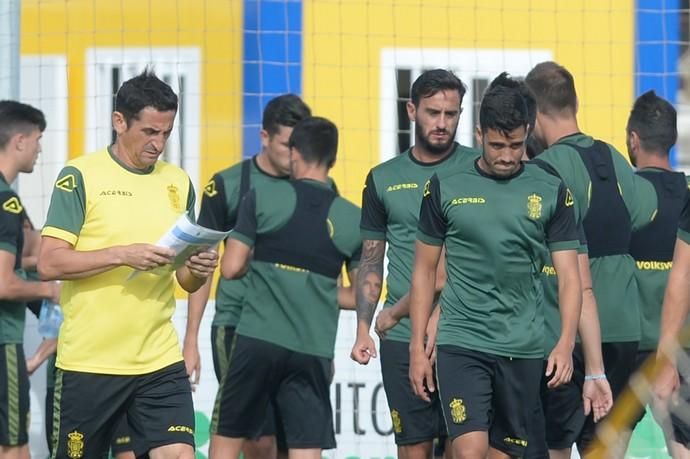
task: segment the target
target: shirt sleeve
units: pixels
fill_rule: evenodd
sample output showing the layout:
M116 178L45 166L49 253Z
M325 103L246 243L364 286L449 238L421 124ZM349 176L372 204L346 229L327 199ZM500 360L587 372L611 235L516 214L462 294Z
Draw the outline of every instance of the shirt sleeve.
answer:
M251 189L242 200L239 207L237 221L235 226L229 237L240 241L251 247L253 247L256 237L257 228L256 207L256 193L255 189Z
M86 199L85 186L81 172L73 166L66 166L59 174L53 189L47 216L42 235L61 239L73 245L76 243L85 220Z
M193 183L190 178L188 186L188 193L186 207L186 211L192 221L195 221L195 213L196 195Z
M366 179L365 185L362 194L362 210L360 228L363 239L372 240L385 240L386 235L387 219L386 209L378 194L371 170Z
M581 233L576 222L574 208L574 201L570 190L561 182L559 188L555 211L551 218L546 225L546 239L548 246L551 251L568 250L574 250L579 249L580 245Z
M686 243L690 244L690 195L687 195L685 201L684 205L679 218L679 225L677 234L678 238L682 240Z
M634 173L631 167L621 154L613 150L612 155L622 197L631 218L632 231L638 230L653 220L656 215L658 203L656 191L653 184L642 176Z
M2 204L0 211L0 250L6 251L16 255L18 251L18 242L24 218L23 207L15 193L7 191L0 193L0 201Z
M418 226L417 239L427 244L441 246L445 239L447 228L447 220L443 212L441 200L440 183L436 174L434 174L424 187L419 219Z
M226 193L224 181L219 174L215 174L204 188L198 222L201 226L220 231L230 231L235 222L228 218Z
M580 254L584 254L588 253L588 247L587 243L586 234L584 230L584 227L582 223L578 223L578 230L580 246L578 249L578 253Z

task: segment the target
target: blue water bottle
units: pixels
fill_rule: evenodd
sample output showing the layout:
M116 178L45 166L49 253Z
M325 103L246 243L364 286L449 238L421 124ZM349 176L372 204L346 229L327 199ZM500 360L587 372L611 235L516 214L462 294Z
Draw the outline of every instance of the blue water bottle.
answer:
M59 329L63 320L63 315L59 305L48 299L43 299L39 315L38 331L44 338L49 339L57 338L59 333Z

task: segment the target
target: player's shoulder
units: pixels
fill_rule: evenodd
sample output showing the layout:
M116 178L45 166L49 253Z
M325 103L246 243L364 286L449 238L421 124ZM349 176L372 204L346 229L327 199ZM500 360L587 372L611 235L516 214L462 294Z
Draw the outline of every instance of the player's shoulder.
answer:
M441 183L450 181L456 179L468 180L471 177L478 177L480 176L473 161L468 163L463 163L463 167L448 167L434 173L431 177L440 182Z
M155 165L154 173L173 179L189 181L189 177L186 171L184 171L181 167L162 160L158 160Z
M0 180L0 208L5 214L16 215L20 215L24 209L20 198L17 194L4 180Z
M371 168L370 173L373 177L378 178L378 177L396 173L402 168L406 168L412 163L409 157L410 153L409 149Z
M267 197L272 200L276 200L278 201L282 199L287 195L291 196L295 194L294 188L290 180L276 180L272 181L267 181L259 186L253 186L249 189L257 196Z
M91 153L85 154L69 160L65 165L65 168L72 167L82 172L90 170L102 170L106 164L111 163L113 159L111 154L106 147L102 149Z
M564 182L561 178L552 171L538 163L529 161L524 163L525 173L535 180L550 185L555 186L559 186Z
M358 216L361 211L360 207L348 199L344 197L340 196L336 196L332 204L332 207L337 209L348 216ZM357 220L357 224L359 223Z
M213 176L220 179L225 181L234 179L238 177L241 173L242 165L245 160L242 160L230 166L220 170L214 173Z

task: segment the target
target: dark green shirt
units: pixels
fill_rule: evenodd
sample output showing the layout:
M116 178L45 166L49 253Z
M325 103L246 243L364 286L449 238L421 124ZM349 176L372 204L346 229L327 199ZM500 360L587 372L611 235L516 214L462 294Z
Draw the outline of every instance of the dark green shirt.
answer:
M590 260L593 289L597 302L603 342L617 342L636 341L640 340L639 301L634 275L635 263L631 256L626 254L600 257ZM583 147L590 147L595 142L592 137L579 133L561 139L537 157L553 167L574 196L576 212L578 222L582 222L588 211L590 192L590 176L578 152L566 143L574 143ZM635 175L630 165L625 159L613 146L609 145L611 152L619 190L631 219L633 231L653 219L657 207L656 194L652 185L646 180ZM558 310L556 274L549 260L544 277L545 311L547 325L547 334L545 342L545 350L548 354L553 347L555 332L560 333L560 322Z
M198 222L202 226L221 231L229 231L236 225L239 205L241 198L240 193L242 162L231 167L216 173L204 188ZM249 276L247 275L240 279L230 280L220 277L216 291L215 312L213 326L236 326L239 320L243 302L249 281ZM288 176L273 176L259 168L255 157L251 159L251 164L248 185L252 188L262 188L265 184L287 180Z
M653 224L648 227L643 227L640 235L654 227L654 232L645 234L642 241L654 244L654 251L662 251L668 255L664 260L652 259L648 257L641 259L636 257L636 265L635 276L640 299L640 318L641 336L639 350L650 351L657 349L660 331L660 323L661 311L666 287L672 264L672 256L677 231L671 231L670 225L677 229L680 214L671 214L658 217ZM644 168L637 172L657 174L668 177L668 185L677 173L655 168ZM683 204L690 198L690 194L686 186L684 196L675 195L675 199L683 199ZM668 211L673 210L659 202L660 212L665 206ZM666 189L670 192L678 193L679 189ZM686 177L686 185L690 180L690 178ZM660 223L664 228L656 228ZM661 199L663 194L657 197Z
M23 233L23 222L26 217L24 209L18 196L5 181L4 177L0 176L0 249L11 254L14 259L14 268L18 275L24 277L21 262L24 238ZM0 304L0 344L22 343L24 331L26 302L3 300Z
M423 187L432 174L449 169L470 169L472 162L482 153L477 150L456 144L455 150L447 157L439 161L431 163L423 163L416 160L410 150L373 168L368 175L363 193L361 231L363 240L382 240L388 243L387 258L388 258L386 284L387 293L383 307L391 307L409 290L414 259L415 236L416 234ZM386 339L405 342L409 342L411 333L409 318L403 318L400 323L387 333Z
M539 276L545 261L545 246L551 251L575 250L580 246L571 195L561 180L532 164L526 164L512 177L502 179L486 175L475 162L475 167L465 171L446 171L432 177L421 207L417 238L427 244L446 246L447 281L441 296L441 312L437 344L452 345L502 356L522 358L543 358L543 327L542 294Z
M336 278L311 271L305 266L276 262L258 261L254 259L250 263L249 283L245 296L242 312L237 328L237 334L267 341L294 351L332 359L339 315ZM255 248L255 254L265 237L281 230L290 222L296 210L297 195L291 181L276 181L250 191L241 203L237 223L230 237ZM361 241L357 224L360 218L360 208L337 195L329 206L327 220L322 222L332 244L347 262L348 270L354 269L359 261ZM306 180L308 186L330 189L329 184ZM318 245L311 248L315 253L326 252Z

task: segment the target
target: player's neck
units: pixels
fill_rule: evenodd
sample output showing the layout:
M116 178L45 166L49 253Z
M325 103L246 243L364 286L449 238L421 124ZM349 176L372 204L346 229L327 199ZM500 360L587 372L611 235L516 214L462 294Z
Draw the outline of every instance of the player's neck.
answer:
M638 169L651 168L661 169L665 170L672 171L673 169L670 164L669 160L668 155L659 155L654 153L644 152L639 152L636 158L636 166Z
M311 165L302 163L300 166L295 165L293 172L293 178L297 180L301 180L305 179L317 181L327 183L328 177L328 170L321 166L317 165Z
M142 166L135 164L131 157L128 153L126 148L120 143L116 141L109 149L111 153L117 160L122 165L131 170L145 171L152 166Z
M17 166L10 153L11 152L0 152L0 172L8 184L12 184L18 176L19 170Z
M576 118L572 117L573 118L565 118L555 119L551 118L546 121L540 122L546 143L550 147L561 139L574 134L581 133Z
M265 151L266 150L262 150L256 157L256 162L260 170L268 174L277 177L284 176L287 175L283 172L278 170L269 160Z
M412 155L418 162L423 163L433 163L438 162L447 157L452 153L455 148L454 142L445 153L439 154L434 154L423 148L418 144L414 145L411 150Z

